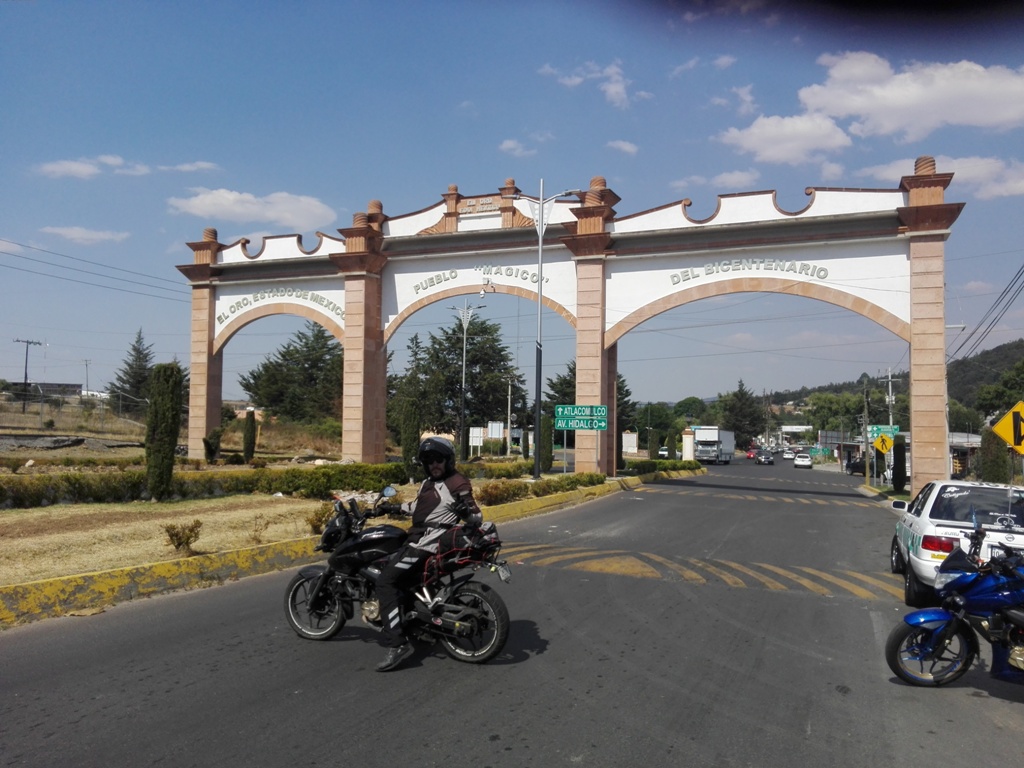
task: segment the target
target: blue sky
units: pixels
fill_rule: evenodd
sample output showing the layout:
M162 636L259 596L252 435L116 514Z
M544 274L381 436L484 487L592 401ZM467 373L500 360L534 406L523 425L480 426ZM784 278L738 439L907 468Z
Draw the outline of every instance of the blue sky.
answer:
M1019 3L970 3L970 13L879 14L853 3L710 0L702 2L188 2L63 2L0 0L0 291L0 379L22 380L27 338L46 344L29 348L29 379L86 383L99 390L112 380L139 328L158 362L189 359L188 288L175 266L192 262L187 244L213 225L224 243L276 234L334 232L376 198L392 216L435 205L451 183L464 194L490 194L511 176L525 192L585 187L599 174L623 200L615 209L623 216L689 197L694 218L710 215L720 194L774 189L783 208L803 208L807 186L894 188L920 155L936 156L939 171L955 173L946 200L967 203L947 245L947 318L951 356L1024 336L1024 306L1000 297L1024 262L1024 44L1024 11ZM907 344L864 318L809 300L755 293L689 304L653 319L619 342L620 368L638 401L707 397L735 389L738 379L757 392L817 385L907 368ZM227 346L224 396L244 398L236 379L277 349L302 323L278 317L253 323ZM535 304L490 295L480 315L500 324L528 382L534 382ZM545 379L563 372L574 351L570 328L560 317L544 315ZM408 337L454 322L454 311L439 306L412 317L391 344L400 369ZM989 327L993 307L1007 310Z

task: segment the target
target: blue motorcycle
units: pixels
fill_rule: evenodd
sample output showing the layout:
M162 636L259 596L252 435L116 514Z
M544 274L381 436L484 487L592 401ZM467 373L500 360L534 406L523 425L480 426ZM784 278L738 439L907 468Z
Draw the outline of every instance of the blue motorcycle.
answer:
M974 530L969 536L969 551L958 548L945 559L938 569L935 587L942 606L922 609L908 614L891 632L885 645L885 656L889 667L900 679L912 685L934 687L951 683L963 676L980 655L979 636L991 644L993 656L990 676L1012 682L1024 682L1024 552L1001 543L993 547L990 559L984 562L979 556L986 533L977 519L973 514ZM1024 534L1011 517L1001 517L995 522L999 527Z

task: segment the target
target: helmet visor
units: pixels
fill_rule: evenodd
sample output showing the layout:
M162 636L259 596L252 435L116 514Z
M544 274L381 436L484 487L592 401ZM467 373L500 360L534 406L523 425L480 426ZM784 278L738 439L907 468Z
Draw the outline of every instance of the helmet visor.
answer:
M445 464L445 457L440 453L432 451L427 451L422 456L423 465L440 464Z

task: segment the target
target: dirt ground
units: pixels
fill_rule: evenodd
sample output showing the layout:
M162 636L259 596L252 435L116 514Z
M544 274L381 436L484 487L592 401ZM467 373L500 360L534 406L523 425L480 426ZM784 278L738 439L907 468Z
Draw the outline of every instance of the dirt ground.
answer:
M253 495L160 503L94 504L60 505L36 508L0 510L0 586L182 558L184 554L169 544L164 526L187 524L197 519L202 521L201 533L193 548L196 553L210 553L299 538L313 534L305 518L319 510L322 501L277 496ZM0 455L25 457L26 462L33 458L96 455L71 448L44 451L17 448ZM106 457L140 455L142 449L135 447L98 450ZM67 467L44 470L40 466L27 471L75 471ZM401 498L410 498L414 490L400 489Z

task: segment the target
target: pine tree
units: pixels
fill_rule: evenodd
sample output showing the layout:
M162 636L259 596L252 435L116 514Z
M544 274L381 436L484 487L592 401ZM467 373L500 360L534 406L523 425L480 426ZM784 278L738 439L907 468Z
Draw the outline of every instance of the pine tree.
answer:
M981 456L980 479L985 482L996 483L1009 483L1011 470L1007 452L1007 444L989 428L985 428L981 434L981 443L980 452Z
M158 502L171 496L175 452L181 424L181 402L184 376L180 367L175 363L157 365L152 369L151 384L151 400L148 413L145 451L147 470L147 486L151 497Z
M765 431L766 423L765 409L759 398L755 397L745 386L742 380L739 380L737 390L724 398L726 401L723 408L723 428L734 432L736 445L744 447L748 446L757 436Z
M240 377L239 383L254 405L275 416L298 423L316 423L328 418L341 419L343 352L341 344L320 325L307 320L304 330L296 332L292 339L273 354L267 356L259 366Z
M257 432L255 414L255 410L247 410L243 431L243 458L246 463L251 462L255 453Z
M153 366L152 345L146 345L140 327L121 367L116 373L114 382L108 384L107 391L121 414L136 415L145 415Z

